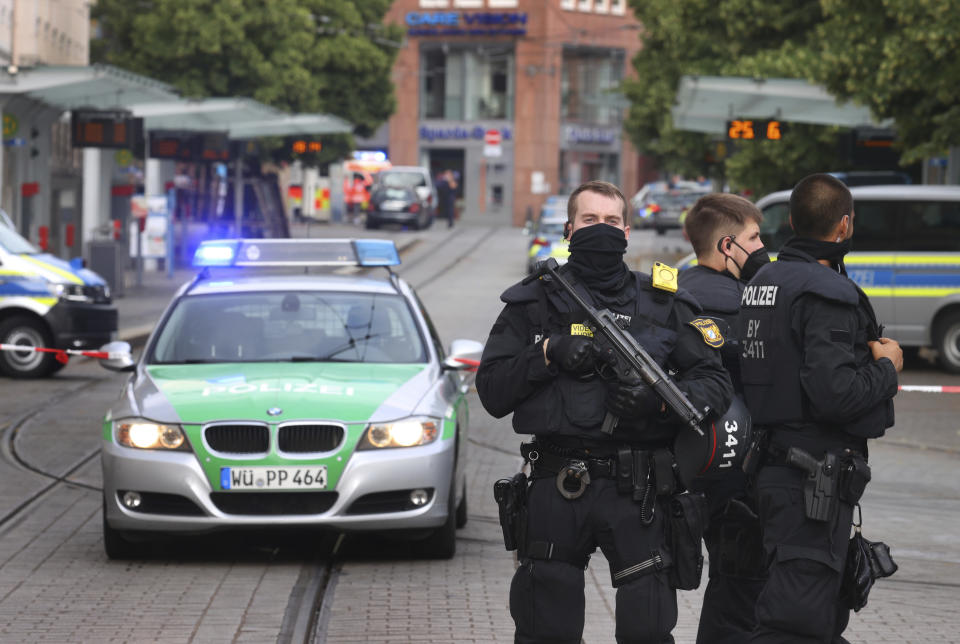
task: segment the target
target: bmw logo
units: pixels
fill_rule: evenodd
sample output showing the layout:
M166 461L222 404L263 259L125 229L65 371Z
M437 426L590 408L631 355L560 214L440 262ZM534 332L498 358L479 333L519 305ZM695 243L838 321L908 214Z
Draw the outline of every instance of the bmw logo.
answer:
M277 407L272 407L267 410L267 414L271 416L279 416L283 411L281 408Z

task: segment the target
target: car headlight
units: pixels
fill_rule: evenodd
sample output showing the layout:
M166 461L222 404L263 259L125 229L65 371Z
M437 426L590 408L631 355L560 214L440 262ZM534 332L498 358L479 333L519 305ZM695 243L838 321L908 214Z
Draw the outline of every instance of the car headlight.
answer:
M141 419L126 419L114 422L114 431L117 442L123 446L141 449L176 450L189 451L189 445L182 429L179 425L161 424Z
M50 284L48 287L52 294L60 299L77 302L91 302L94 300L85 292L84 285L80 284Z
M438 422L431 418L413 417L386 423L375 423L368 426L357 448L358 450L387 448L410 447L428 444L434 442L439 436Z

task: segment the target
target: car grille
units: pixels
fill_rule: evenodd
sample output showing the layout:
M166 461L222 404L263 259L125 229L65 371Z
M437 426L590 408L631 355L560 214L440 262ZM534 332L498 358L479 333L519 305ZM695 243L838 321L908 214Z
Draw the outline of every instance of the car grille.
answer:
M205 427L204 434L206 441L212 450L222 453L233 454L243 454L266 453L269 448L269 428L264 425L222 424Z
M340 444L344 436L344 428L336 425L312 425L298 424L280 426L278 432L278 447L280 451L291 453L307 453L332 451Z
M70 313L71 317L70 319L74 331L78 333L99 333L108 334L118 328L118 313L116 309L110 308L87 308L77 307Z
M218 509L227 514L252 515L299 515L320 514L330 509L338 499L338 493L333 491L321 492L212 492L210 496L212 501Z

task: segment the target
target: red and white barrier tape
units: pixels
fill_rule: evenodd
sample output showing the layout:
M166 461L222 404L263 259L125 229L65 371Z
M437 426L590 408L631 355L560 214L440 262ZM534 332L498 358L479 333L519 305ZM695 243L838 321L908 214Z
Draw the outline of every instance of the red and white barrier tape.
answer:
M11 351L20 352L31 351L41 353L54 353L57 361L66 364L69 360L69 356L77 355L99 359L116 359L128 354L121 352L90 351L71 349L57 349L9 344L0 344L0 351Z
M960 386L938 385L903 385L898 387L900 391L909 392L934 393L949 393L953 394L960 393Z

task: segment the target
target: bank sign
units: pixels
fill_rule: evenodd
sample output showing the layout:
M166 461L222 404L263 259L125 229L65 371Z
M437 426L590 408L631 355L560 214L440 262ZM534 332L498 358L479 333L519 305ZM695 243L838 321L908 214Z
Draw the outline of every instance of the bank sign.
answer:
M408 12L405 17L408 36L480 36L507 35L526 36L527 12L471 12L425 11L423 12Z
M484 141L488 132L498 132L502 142L512 141L512 132L510 128L487 128L479 125L473 126L443 126L437 127L422 125L419 129L419 139L431 142L438 141L461 141L465 142L473 140Z

